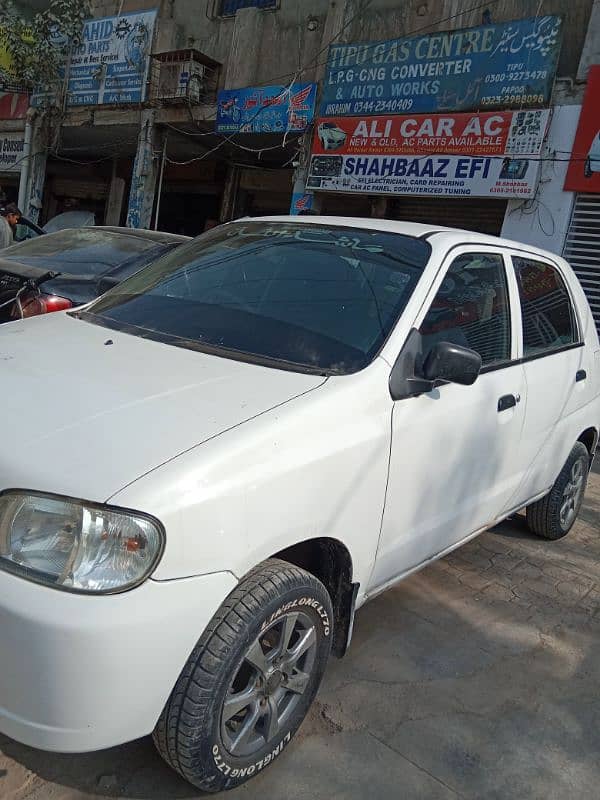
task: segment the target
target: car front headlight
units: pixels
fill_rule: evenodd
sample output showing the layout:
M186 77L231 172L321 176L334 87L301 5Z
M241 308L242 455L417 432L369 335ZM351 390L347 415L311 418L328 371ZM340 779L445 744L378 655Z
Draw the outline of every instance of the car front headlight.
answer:
M159 559L164 545L164 530L157 520L140 513L47 494L11 490L0 495L0 568L37 582L68 591L90 593L111 593L123 591L139 584L151 573Z

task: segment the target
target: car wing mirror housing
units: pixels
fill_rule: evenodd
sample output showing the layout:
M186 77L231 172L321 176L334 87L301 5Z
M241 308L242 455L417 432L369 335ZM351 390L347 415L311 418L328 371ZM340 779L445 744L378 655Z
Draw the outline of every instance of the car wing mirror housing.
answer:
M425 356L423 352L423 339L418 330L412 329L392 369L389 380L389 388L392 399L397 400L420 395L431 391L440 383L451 382L463 385L472 385L479 375L482 364L480 355L471 349L445 341L437 342Z
M465 385L472 385L479 375L482 365L481 356L473 350L444 340L435 344L425 359L424 368L424 378L434 382L440 380Z

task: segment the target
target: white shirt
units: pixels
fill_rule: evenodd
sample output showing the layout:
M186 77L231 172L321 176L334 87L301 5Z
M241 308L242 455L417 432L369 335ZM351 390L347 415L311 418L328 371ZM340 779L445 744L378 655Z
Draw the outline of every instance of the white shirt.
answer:
M13 232L11 227L8 222L4 216L0 215L0 250L11 245L14 243Z

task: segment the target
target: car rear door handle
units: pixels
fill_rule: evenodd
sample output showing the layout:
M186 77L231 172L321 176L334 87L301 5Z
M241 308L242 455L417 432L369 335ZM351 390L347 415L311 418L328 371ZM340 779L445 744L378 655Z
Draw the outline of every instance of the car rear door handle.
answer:
M576 382L580 382L586 380L587 376L586 370L582 369L578 371L577 370L576 376L575 378Z
M512 394L508 394L501 397L498 401L498 411L499 413L509 409L515 407L520 399L521 398Z

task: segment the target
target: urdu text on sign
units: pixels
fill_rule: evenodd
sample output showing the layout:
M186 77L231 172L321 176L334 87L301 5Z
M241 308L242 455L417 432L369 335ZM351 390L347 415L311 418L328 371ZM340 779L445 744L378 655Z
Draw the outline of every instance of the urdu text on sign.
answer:
M543 106L548 103L556 70L562 35L562 19L557 16L545 16L497 24L378 42L331 45L324 80L321 116L334 116L366 114L412 113Z

